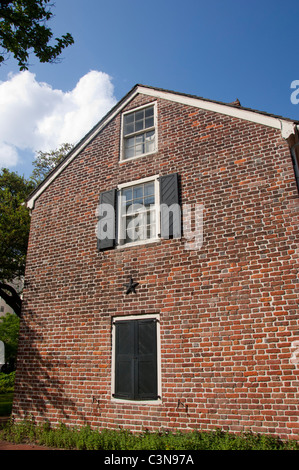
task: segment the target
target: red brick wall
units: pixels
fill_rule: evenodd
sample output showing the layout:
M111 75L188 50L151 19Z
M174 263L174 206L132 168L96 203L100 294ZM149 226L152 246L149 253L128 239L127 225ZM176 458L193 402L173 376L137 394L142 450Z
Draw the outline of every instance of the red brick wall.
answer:
M226 116L158 99L158 153L132 161L119 163L120 116L116 117L56 179L37 200L32 215L15 395L14 414L18 420L30 413L38 421L107 427L122 426L133 429L196 429L209 430L220 427L226 430L262 432L276 434L284 438L296 438L298 434L298 365L291 361L294 341L299 340L297 275L298 263L298 197L289 149L278 130ZM165 175L173 172L180 173L182 204L202 204L204 208L204 240L200 250L186 250L184 237L180 240L162 240L154 244L97 252L95 235L96 209L100 192L113 188L121 183L157 174ZM158 405L111 402L111 321L114 316L160 313L161 343L162 402ZM131 275L139 284L136 295L126 295L124 285ZM137 96L127 109L149 102L152 98ZM178 406L178 399L188 407Z

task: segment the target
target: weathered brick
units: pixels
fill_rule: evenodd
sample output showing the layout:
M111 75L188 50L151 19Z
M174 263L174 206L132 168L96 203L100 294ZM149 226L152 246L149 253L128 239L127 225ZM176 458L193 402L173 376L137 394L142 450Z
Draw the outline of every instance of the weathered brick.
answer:
M105 428L122 426L138 431L144 429L214 429L216 425L235 432L247 430L277 434L285 438L298 436L298 364L291 361L293 341L298 340L298 247L298 196L289 145L282 137L280 129L164 99L138 94L126 105L125 111L156 100L158 115L158 152L132 161L119 161L121 119L120 112L106 125L36 199L32 215L28 253L13 413L16 420L30 414L37 420ZM180 174L181 204L202 204L204 208L203 244L199 250L186 250L184 236L179 240L161 240L157 243L98 252L95 234L96 210L100 193L123 183L158 174L166 175L175 172ZM111 400L111 324L114 316L160 313L162 399L161 404L123 403ZM139 283L135 294L127 296L124 289L130 275ZM178 407L178 400L188 405L188 410Z

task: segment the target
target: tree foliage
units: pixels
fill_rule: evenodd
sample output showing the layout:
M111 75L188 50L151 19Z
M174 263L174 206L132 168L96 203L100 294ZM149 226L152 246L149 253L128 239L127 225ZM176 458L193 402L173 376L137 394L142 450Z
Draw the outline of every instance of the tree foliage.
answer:
M0 55L0 63L4 61L6 53L12 53L14 57L18 62L20 70L24 70L28 69L28 63L29 55L32 51L41 63L56 62L63 49L74 43L74 40L70 33L67 33L60 38L55 38L55 44L51 45L53 34L47 23L53 15L50 9L51 5L49 0L0 0L0 45L3 50Z
M18 340L20 319L16 315L7 313L4 317L0 318L0 340L4 342L5 346L5 367L1 368L2 372L10 372L15 370L16 359L17 355Z
M73 146L68 143L63 143L58 149L48 152L38 151L35 159L33 162L34 169L31 176L31 180L37 185L41 183L46 177L58 164L67 154L71 150Z
M0 282L11 281L24 275L26 254L30 221L29 213L24 202L34 187L33 183L25 179L17 174L6 169L2 169L0 173Z
M25 203L26 199L35 187L43 181L45 177L50 173L72 148L72 144L63 144L59 149L48 152L39 151L36 158L33 163L34 169L29 181L15 173L11 172L7 169L2 169L0 173L0 295L19 317L21 313L21 299L18 290L14 287L13 282L20 279L24 276L30 225L30 215Z
M34 182L26 180L17 174L6 169L2 169L0 173L0 295L6 302L19 316L21 308L21 301L18 293L11 283L17 279L21 279L24 275L30 223L30 216L27 208L24 202L30 193L34 188Z

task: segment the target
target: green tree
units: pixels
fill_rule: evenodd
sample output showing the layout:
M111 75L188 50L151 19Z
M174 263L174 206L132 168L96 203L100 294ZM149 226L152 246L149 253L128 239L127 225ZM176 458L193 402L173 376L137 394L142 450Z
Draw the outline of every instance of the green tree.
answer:
M18 343L19 328L20 320L15 314L11 314L7 313L4 317L0 318L0 339L5 345L5 371L2 367L2 372L10 372L15 370L17 353Z
M53 35L51 29L45 25L51 18L53 14L49 8L54 5L48 5L51 0L0 0L0 45L3 50L0 55L0 63L5 60L5 55L11 53L18 62L20 70L24 70L28 69L28 63L29 55L32 51L41 63L56 62L63 49L74 43L74 39L68 32L60 38L55 38L55 45L50 45Z
M24 277L26 256L30 224L30 217L29 212L24 202L30 193L34 188L34 183L7 169L2 169L0 173L0 295L13 310L19 315L21 310L21 301L18 293L11 284L11 282Z
M36 157L33 163L34 169L31 176L31 180L37 185L41 183L46 177L58 164L68 153L73 147L73 145L68 143L64 143L57 149L52 151L46 152L39 151L36 153Z

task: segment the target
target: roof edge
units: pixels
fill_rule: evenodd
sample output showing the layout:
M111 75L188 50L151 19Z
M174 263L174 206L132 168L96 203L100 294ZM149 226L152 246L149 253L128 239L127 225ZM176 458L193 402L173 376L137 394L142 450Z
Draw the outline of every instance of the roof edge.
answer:
M30 210L34 208L34 202L51 183L64 169L89 143L115 116L131 99L137 94L137 89L138 85L135 85L110 111L86 134L60 162L32 192L27 199L27 206Z
M89 143L137 94L142 94L153 97L175 102L241 119L263 125L280 130L283 138L287 140L289 137L297 131L299 122L291 119L255 110L231 103L226 103L207 99L192 95L139 84L136 84L73 148L66 156L49 174L43 181L29 196L27 200L27 206L30 210L34 208L35 201L52 182Z
M142 85L138 85L139 92L148 95L163 99L177 102L206 110L239 118L278 129L281 129L280 121L284 121L296 124L299 124L299 122L291 119L261 111L256 110L231 103L227 103L211 100L193 95L186 94Z

